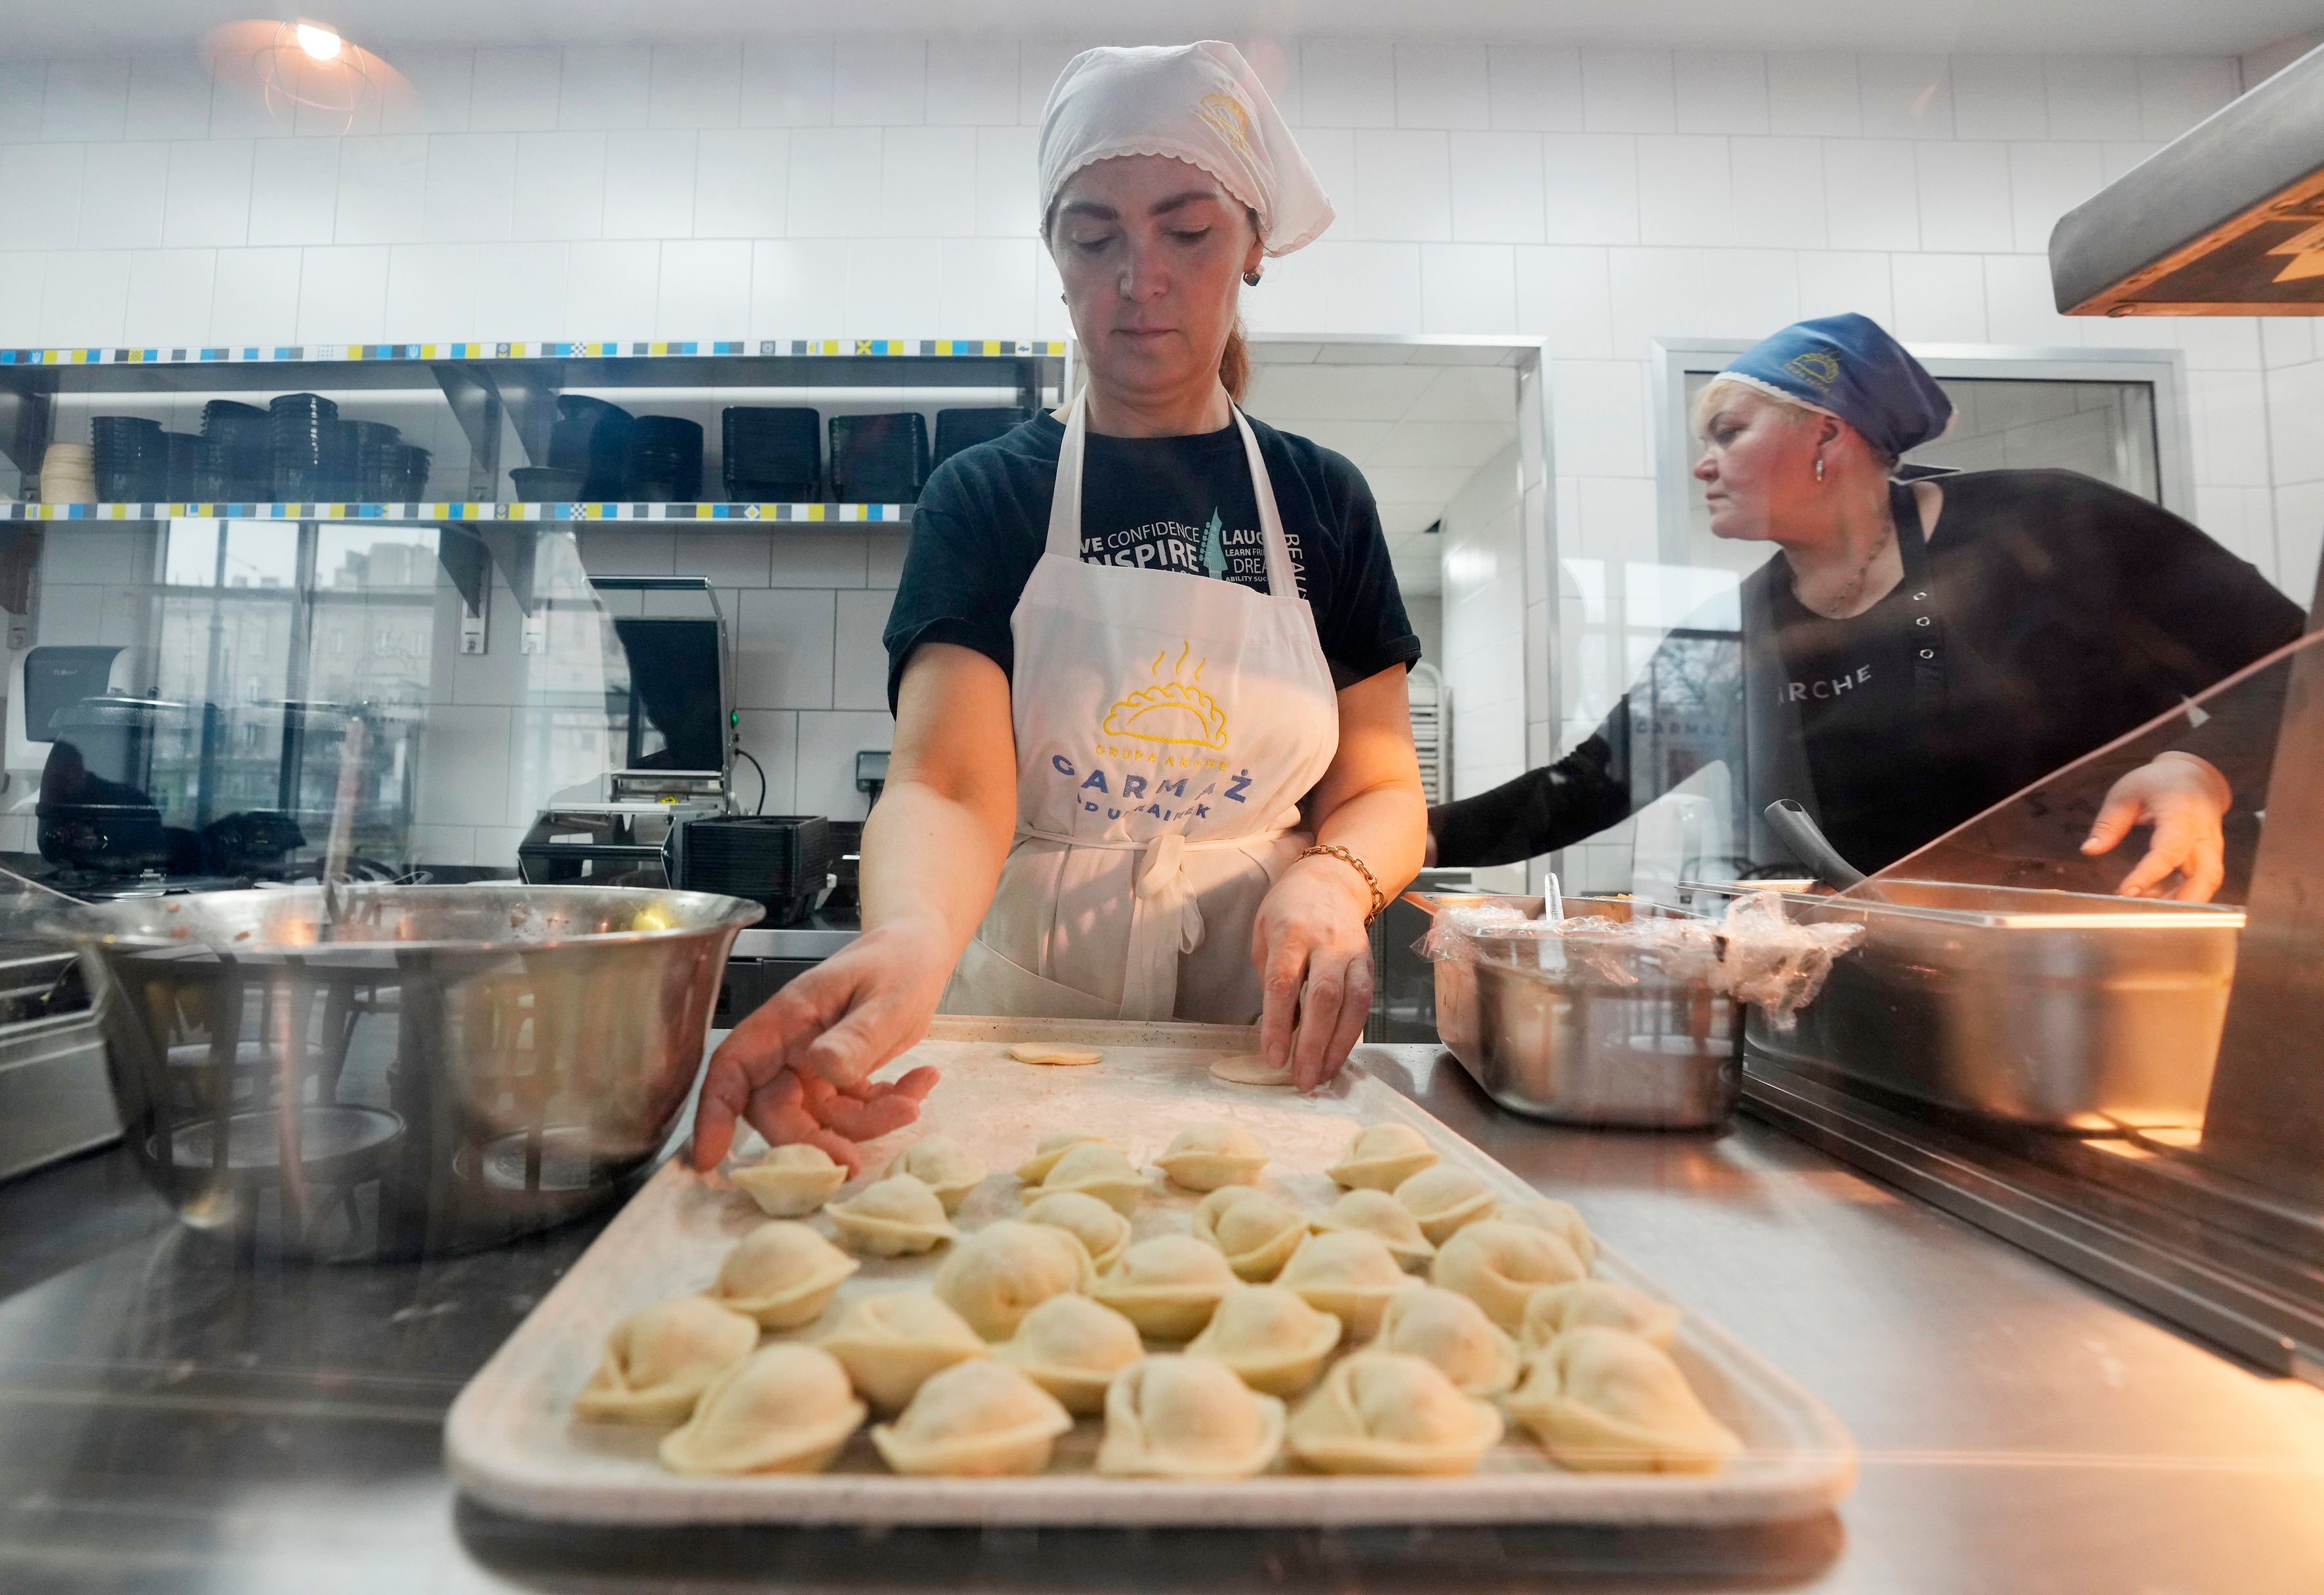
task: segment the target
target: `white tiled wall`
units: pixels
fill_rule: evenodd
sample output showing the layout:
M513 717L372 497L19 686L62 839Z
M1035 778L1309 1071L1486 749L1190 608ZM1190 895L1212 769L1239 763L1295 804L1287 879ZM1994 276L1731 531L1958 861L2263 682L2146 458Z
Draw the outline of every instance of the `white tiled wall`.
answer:
M0 345L557 337L1062 336L1065 318L1032 217L1033 124L1069 43L884 41L399 51L419 106L397 125L281 126L175 60L11 63L0 80ZM2324 526L2319 356L2302 324L2064 320L2051 309L2043 251L2055 217L2236 93L2246 69L2231 58L2010 58L1683 51L1319 40L1254 50L1340 208L1327 238L1274 266L1246 309L1262 328L1317 333L1480 332L1547 337L1554 344L1558 551L1591 559L1651 558L1655 534L1646 405L1647 340L1659 334L1755 336L1803 315L1863 309L1911 339L1967 343L2177 345L2194 375L2197 502L2210 530L2304 598ZM741 585L745 677L794 803L844 812L838 761L871 734L879 700L863 687L875 572L776 543L763 586ZM1536 737L1593 720L1604 703L1569 691L1523 714ZM1447 657L1462 645L1448 592Z

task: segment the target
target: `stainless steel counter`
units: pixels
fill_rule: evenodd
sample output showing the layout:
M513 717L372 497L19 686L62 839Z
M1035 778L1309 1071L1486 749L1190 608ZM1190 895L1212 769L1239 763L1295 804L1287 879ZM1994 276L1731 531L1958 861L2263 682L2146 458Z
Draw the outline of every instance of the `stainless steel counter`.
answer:
M170 1222L118 1152L96 1155L0 1188L0 1590L416 1591L982 1589L1449 1590L1543 1588L1892 1591L2309 1594L2324 1588L2324 1390L2255 1376L2029 1258L1749 1120L1719 1139L1557 1131L1502 1113L1434 1047L1365 1047L1362 1060L1544 1190L1575 1197L1609 1242L1817 1390L1853 1429L1865 1453L1861 1486L1836 1517L1773 1529L1717 1533L1374 1530L1358 1534L731 1531L578 1532L510 1520L456 1502L438 1461L441 1417L453 1395L595 1233L587 1222L507 1249L430 1265L338 1269L241 1268Z

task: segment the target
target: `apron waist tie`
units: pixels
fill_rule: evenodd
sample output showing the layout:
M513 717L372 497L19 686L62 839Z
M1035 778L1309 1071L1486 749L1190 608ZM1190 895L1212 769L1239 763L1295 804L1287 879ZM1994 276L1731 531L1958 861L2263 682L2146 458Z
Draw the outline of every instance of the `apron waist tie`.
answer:
M1167 1020L1175 1016L1178 958L1201 945L1205 929L1198 900L1185 872L1185 853L1269 844L1288 832L1289 826L1267 829L1235 836L1194 839L1172 831L1144 841L1081 838L1019 824L1016 837L1069 846L1144 853L1142 863L1136 865L1120 1010L1123 1019Z

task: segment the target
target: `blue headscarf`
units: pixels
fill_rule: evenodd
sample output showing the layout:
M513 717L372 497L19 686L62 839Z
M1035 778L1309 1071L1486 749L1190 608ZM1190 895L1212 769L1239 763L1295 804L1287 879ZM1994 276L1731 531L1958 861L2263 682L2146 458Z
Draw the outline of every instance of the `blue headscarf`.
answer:
M1721 374L1845 420L1877 448L1895 457L1943 433L1953 416L1953 405L1928 372L1879 325L1861 314L1848 313L1794 323L1737 357Z

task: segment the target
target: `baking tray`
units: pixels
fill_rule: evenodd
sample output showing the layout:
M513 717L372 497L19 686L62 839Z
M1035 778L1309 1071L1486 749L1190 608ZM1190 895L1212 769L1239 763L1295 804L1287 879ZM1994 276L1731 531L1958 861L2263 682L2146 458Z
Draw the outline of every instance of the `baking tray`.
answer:
M739 1191L673 1162L658 1172L463 1390L447 1419L447 1464L464 1492L493 1508L532 1518L603 1524L702 1523L1087 1526L1355 1525L1441 1523L1729 1524L1794 1518L1831 1509L1853 1487L1856 1454L1849 1435L1821 1403L1714 1324L1689 1312L1674 1351L1711 1411L1744 1438L1748 1453L1714 1476L1567 1473L1554 1467L1517 1425L1471 1477L1452 1479L1333 1477L1284 1472L1232 1481L1121 1480L1093 1473L1101 1421L1079 1419L1044 1476L991 1480L906 1478L887 1473L860 1430L825 1474L687 1479L664 1471L654 1459L661 1430L577 1423L569 1409L615 1322L656 1300L706 1286L727 1247L763 1218ZM1246 1123L1270 1146L1274 1160L1261 1183L1303 1209L1319 1212L1337 1193L1322 1169L1336 1158L1354 1122L1401 1120L1420 1130L1447 1162L1468 1168L1512 1197L1536 1193L1355 1063L1316 1097L1221 1083L1206 1073L1212 1058L1252 1047L1253 1032L1226 1027L948 1019L889 1070L934 1063L945 1072L918 1125L866 1148L867 1174L915 1138L940 1132L979 1153L995 1172L964 1204L957 1222L972 1229L1018 1210L1013 1166L1046 1131L1069 1126L1112 1135L1145 1160L1187 1122L1223 1116ZM814 1339L856 1295L927 1283L933 1259L867 1259L819 1323L783 1338ZM1006 1058L1005 1042L1036 1038L1099 1046L1105 1061L1084 1068L1034 1068ZM1138 1237L1185 1228L1195 1197L1161 1185L1135 1218ZM1610 1253L1601 1252L1597 1272L1685 1305Z

